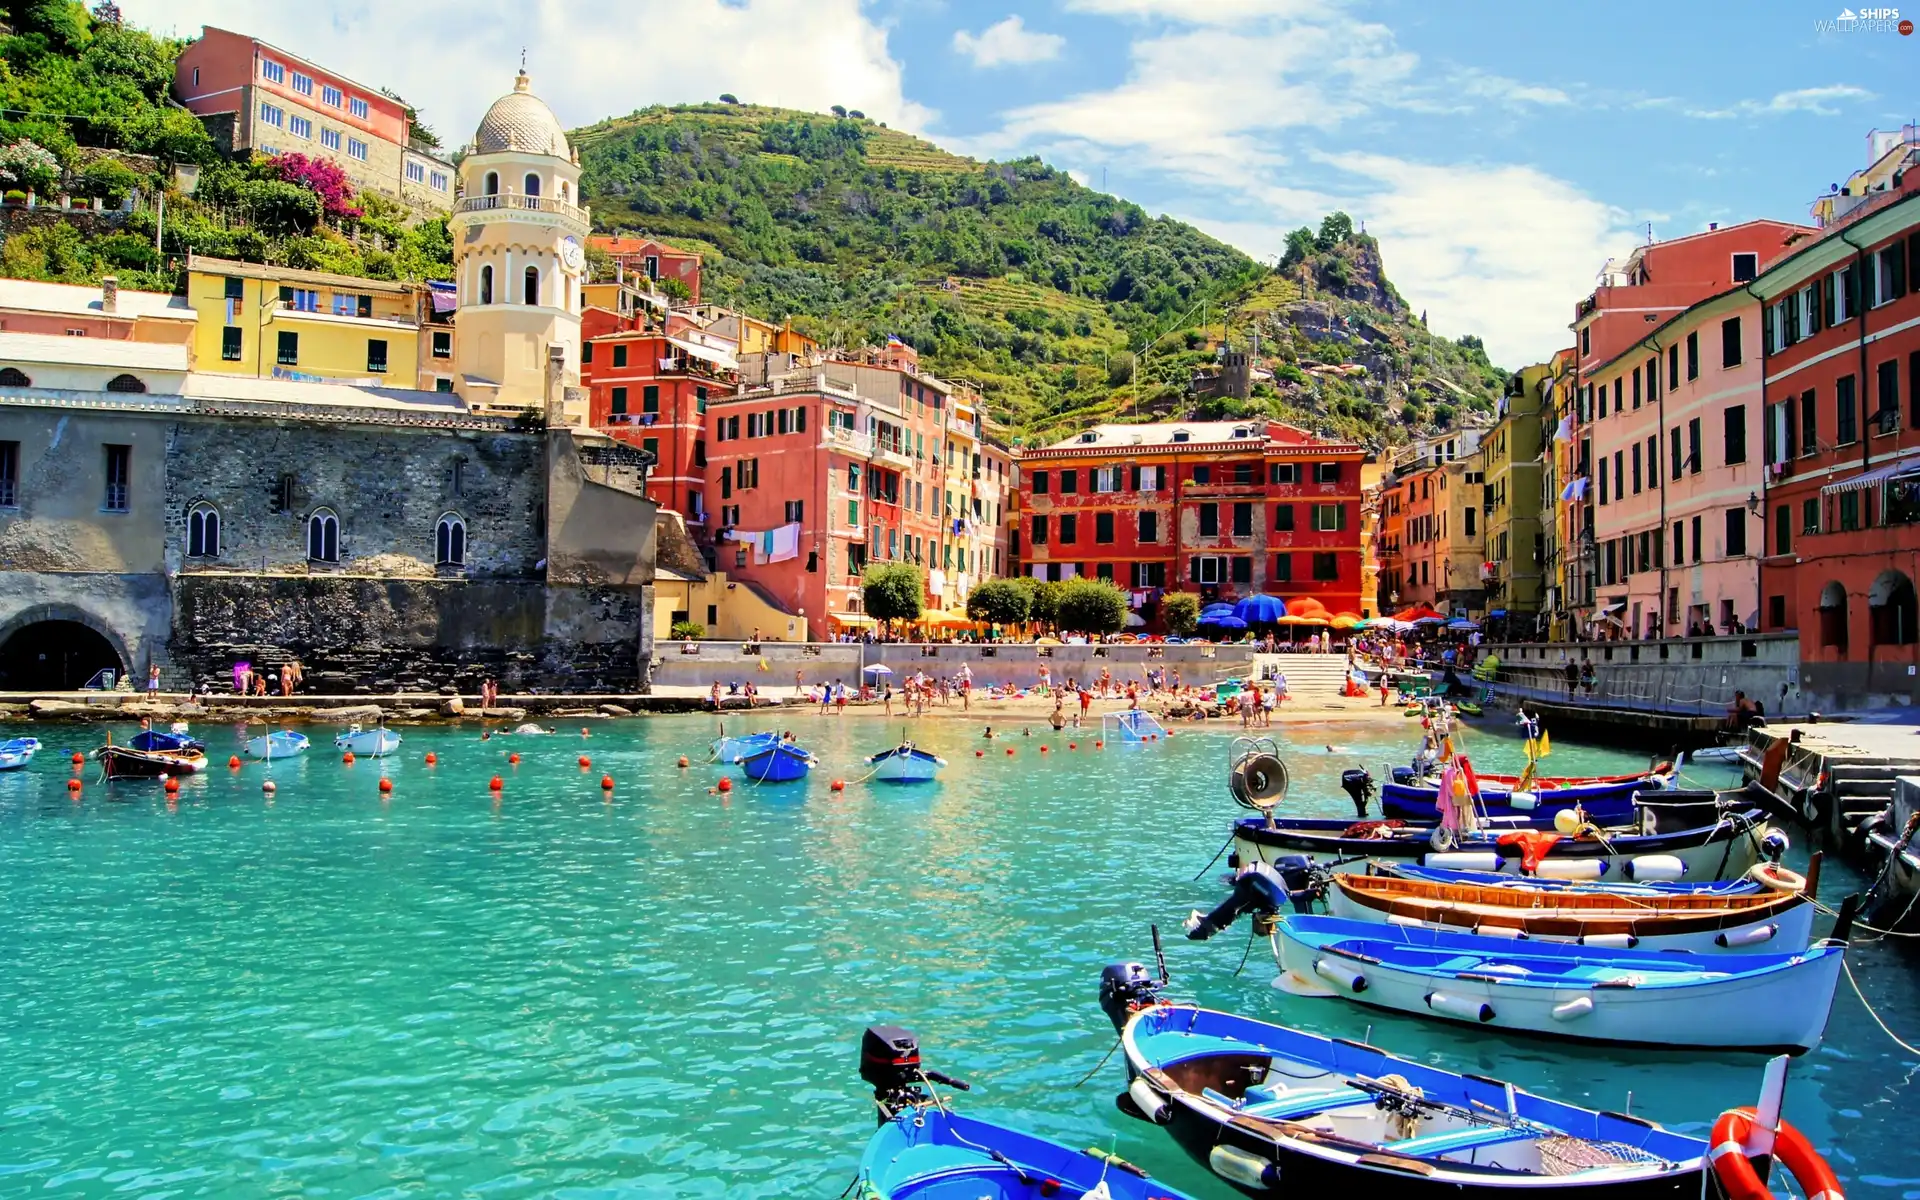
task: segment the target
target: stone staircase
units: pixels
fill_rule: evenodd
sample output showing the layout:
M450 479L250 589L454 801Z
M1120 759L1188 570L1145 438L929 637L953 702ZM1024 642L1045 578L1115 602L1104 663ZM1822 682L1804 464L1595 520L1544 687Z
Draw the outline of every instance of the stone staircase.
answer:
M1864 761L1829 761L1829 786L1833 797L1832 832L1844 844L1850 844L1860 823L1869 817L1886 810L1892 804L1900 769L1884 762Z
M1286 678L1289 693L1294 696L1322 698L1338 696L1346 681L1347 664L1344 654L1290 654L1257 654L1254 659L1255 672L1262 678L1272 678L1276 673Z

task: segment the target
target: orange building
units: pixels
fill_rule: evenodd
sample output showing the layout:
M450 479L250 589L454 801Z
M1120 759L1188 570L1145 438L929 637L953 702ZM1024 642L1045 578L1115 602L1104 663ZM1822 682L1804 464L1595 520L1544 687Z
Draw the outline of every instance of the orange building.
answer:
M675 281L688 291L684 303L699 305L701 292L701 259L698 253L679 250L651 238L611 235L593 235L588 240L589 246L607 254L623 273L657 282Z

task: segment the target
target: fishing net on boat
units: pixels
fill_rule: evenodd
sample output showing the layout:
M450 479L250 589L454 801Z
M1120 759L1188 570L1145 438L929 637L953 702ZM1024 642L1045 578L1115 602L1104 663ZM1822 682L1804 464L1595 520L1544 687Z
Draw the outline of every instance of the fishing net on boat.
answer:
M1548 1175L1561 1176L1604 1167L1637 1163L1656 1163L1662 1161L1659 1157L1636 1147L1621 1142L1588 1140L1561 1135L1542 1137L1536 1143L1544 1171Z

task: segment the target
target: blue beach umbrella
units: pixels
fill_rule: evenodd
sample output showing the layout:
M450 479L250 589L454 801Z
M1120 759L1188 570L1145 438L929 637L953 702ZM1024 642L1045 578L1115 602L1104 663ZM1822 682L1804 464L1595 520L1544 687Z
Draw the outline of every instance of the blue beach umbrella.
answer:
M1247 628L1247 621L1231 615L1227 615L1213 619L1207 623L1222 629L1241 630Z
M1250 624L1271 623L1288 614L1286 606L1281 598L1266 594L1257 594L1243 599L1233 608L1232 616Z

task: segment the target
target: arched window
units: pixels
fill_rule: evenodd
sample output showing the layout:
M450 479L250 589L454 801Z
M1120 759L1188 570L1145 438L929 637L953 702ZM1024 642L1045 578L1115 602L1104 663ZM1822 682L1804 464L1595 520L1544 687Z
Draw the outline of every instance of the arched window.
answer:
M463 518L453 513L447 513L439 519L436 529L436 564L444 566L464 566L466 558L467 534Z
M331 509L321 508L313 512L308 521L308 558L312 561L334 563L339 562L339 521Z
M33 386L30 377L16 368L12 367L0 368L0 386L17 387L26 387Z
M496 196L499 191L499 177L496 172L488 171L484 177L483 186L483 193L488 196Z
M143 381L133 375L124 373L116 376L108 382L106 390L115 393L145 393L147 388Z
M563 179L559 184L559 199L563 202L567 202L570 200L569 187L568 183Z
M530 197L538 197L541 193L541 184L540 177L534 173L525 174L523 188L524 194Z
M523 280L523 303L530 306L537 306L540 302L540 281L538 268L530 266L525 269Z
M198 503L189 510L187 521L187 556L193 558L218 558L221 551L221 524L219 511L210 504Z
M480 270L479 302L484 305L493 303L493 267L489 265L483 265Z
M1848 597L1844 585L1837 581L1830 581L1822 589L1818 603L1821 647L1835 648L1844 656L1848 643Z

